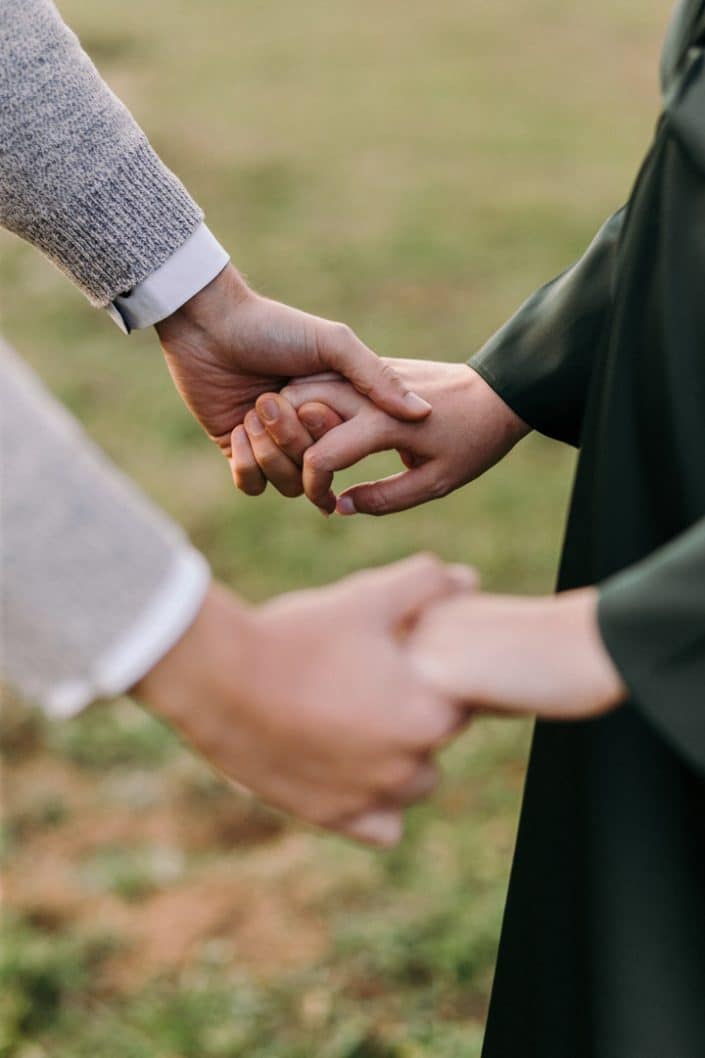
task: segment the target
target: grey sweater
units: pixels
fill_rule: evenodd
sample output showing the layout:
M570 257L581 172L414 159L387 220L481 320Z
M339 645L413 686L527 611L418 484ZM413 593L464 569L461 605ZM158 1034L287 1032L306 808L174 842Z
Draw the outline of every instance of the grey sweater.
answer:
M40 248L83 289L93 303L102 307L149 276L181 246L202 220L202 213L175 176L161 162L128 111L105 84L50 0L0 0L0 224Z
M100 697L120 693L142 676L175 642L196 614L208 582L207 565L175 527L108 463L11 350L0 342L0 661L3 678L53 712L64 716ZM148 277L182 245L201 221L201 212L172 173L158 160L138 126L102 80L50 0L0 0L0 223L43 250L99 306Z

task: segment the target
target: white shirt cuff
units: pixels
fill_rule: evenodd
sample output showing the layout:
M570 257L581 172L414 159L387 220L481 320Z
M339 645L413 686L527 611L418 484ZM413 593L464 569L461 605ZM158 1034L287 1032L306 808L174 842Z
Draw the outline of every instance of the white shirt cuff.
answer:
M189 547L180 553L167 579L127 632L96 661L93 671L82 678L56 686L41 704L49 716L59 720L73 716L96 700L117 697L130 689L157 664L180 639L195 619L201 607L211 579L210 569L204 557Z
M230 257L205 224L201 224L185 243L159 268L130 292L118 297L107 308L108 313L120 329L125 333L151 326L169 316L209 284L229 263Z

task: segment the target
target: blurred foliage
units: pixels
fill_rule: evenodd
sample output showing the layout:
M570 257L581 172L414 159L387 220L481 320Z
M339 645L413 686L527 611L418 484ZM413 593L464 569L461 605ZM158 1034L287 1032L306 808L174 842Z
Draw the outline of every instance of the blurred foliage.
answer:
M457 0L287 4L280 0L126 0L120 7L65 0L59 5L108 79L146 127L157 148L207 209L210 224L258 289L323 315L346 319L380 353L446 359L466 358L533 288L570 263L627 193L656 112L658 42L667 13L634 0L577 5L560 0ZM251 810L187 753L169 732L129 702L97 707L67 725L49 724L26 710L4 715L0 735L4 757L2 846L8 880L0 962L0 1057L23 1058L476 1058L480 1044L509 867L529 732L525 725L481 722L446 755L447 781L432 805L413 811L403 846L386 857L359 850ZM553 583L573 455L540 438L529 439L485 480L442 502L383 521L323 520L304 504L269 493L253 502L233 493L226 467L178 402L150 333L125 339L30 248L5 235L0 238L1 328L124 470L185 525L220 575L253 601L425 549L479 566L488 588L547 592ZM386 455L340 477L344 483L390 469L396 462Z

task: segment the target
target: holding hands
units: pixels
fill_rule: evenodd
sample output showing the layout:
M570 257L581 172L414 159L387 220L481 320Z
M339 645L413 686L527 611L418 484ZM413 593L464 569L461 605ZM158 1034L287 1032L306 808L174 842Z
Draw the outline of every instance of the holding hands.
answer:
M465 365L397 360L393 362L404 383L430 401L434 412L419 424L402 423L388 415L339 377L328 374L291 383L279 394L265 394L233 434L232 461L235 484L251 495L262 491L269 480L287 497L303 493L324 512L383 514L397 512L445 495L471 481L496 464L530 429L477 373ZM557 596L524 598L473 593L428 607L414 627L408 645L412 660L429 685L478 709L572 720L597 715L618 705L626 691L600 638L597 620L597 591L587 589ZM385 480L353 486L336 498L331 488L334 474L373 453L396 448L407 470Z
M437 779L432 756L466 722L469 715L453 695L435 687L411 666L403 644L425 607L473 589L475 575L464 567L448 567L433 557L421 555L386 568L357 574L329 587L284 596L255 609L246 607L224 588L213 587L196 622L183 639L136 687L134 693L168 721L223 774L254 792L269 803L313 823L372 844L392 845L401 837L403 809L431 792Z
M434 752L465 723L471 709L575 718L597 715L619 704L626 692L598 635L596 593L590 589L554 598L518 599L476 593L474 574L425 557L356 576L329 588L287 596L251 611L223 589L214 587L193 628L136 690L222 772L272 803L309 821L371 843L392 845L401 835L403 808L429 793L435 782ZM285 497L304 495L324 513L388 515L440 497L481 476L530 431L528 425L467 365L378 359L348 328L262 298L248 288L234 268L227 268L212 284L157 327L171 374L186 403L230 462L236 486L256 496L271 482ZM397 450L406 469L388 479L356 485L335 497L334 473L384 450Z
M261 397L232 437L232 463L234 480L240 489L252 496L264 490L269 479L286 497L303 493L326 514L337 509L331 485L336 471L350 467L372 453L397 449L407 470L383 481L356 486L339 497L337 508L340 514L363 513L381 515L400 511L445 495L481 475L503 457L530 429L475 371L465 365L408 360L382 360L382 364L395 371L405 386L424 397L435 409L421 424L400 422L358 392L341 377L328 374L292 382L280 394L269 393Z
M400 420L416 421L430 414L430 404L409 388L390 362L381 361L346 325L320 318L264 297L249 288L235 268L229 265L206 287L156 327L171 376L184 401L211 438L226 455L230 455L231 435L261 394L280 389L291 378L332 370L346 377L355 388Z

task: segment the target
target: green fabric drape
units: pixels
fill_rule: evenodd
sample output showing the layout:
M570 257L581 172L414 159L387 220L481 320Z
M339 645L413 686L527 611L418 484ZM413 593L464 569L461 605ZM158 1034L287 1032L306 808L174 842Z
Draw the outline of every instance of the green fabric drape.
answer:
M599 623L607 646L630 688L630 703L604 718L576 724L536 723L483 1054L489 1058L703 1058L705 1051L705 56L705 4L681 2L670 27L662 62L663 115L627 207L606 224L581 262L533 297L470 363L535 429L581 447L560 573L559 589L600 585Z

